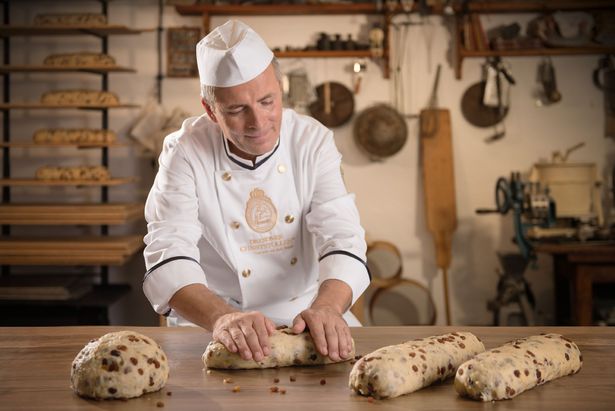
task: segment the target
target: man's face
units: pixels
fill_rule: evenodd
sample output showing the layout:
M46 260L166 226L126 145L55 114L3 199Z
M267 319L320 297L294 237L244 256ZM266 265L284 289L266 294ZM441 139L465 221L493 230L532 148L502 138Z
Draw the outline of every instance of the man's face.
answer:
M205 106L207 112L211 119L219 125L224 135L232 144L233 152L243 158L254 160L256 156L264 154L272 150L276 144L280 129L282 114L282 96L279 82L276 78L273 66L269 65L265 71L249 82L234 87L217 88L215 93L216 97L214 107Z

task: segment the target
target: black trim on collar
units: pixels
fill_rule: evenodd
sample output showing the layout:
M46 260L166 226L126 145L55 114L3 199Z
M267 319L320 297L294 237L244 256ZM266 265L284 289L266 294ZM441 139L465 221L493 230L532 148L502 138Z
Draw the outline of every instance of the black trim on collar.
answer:
M326 254L319 258L319 262L330 255L339 254L345 255L353 258L361 262L365 267L367 271L370 282L371 282L372 278L371 272L370 272L366 262L357 256L347 251L339 250L335 250L337 251L332 251Z
M254 170L267 161L276 152L279 147L280 143L279 137L275 148L273 150L268 156L262 159L251 166L243 163L232 157L229 152L227 146L227 141L225 137L221 137L224 139L223 144L227 157L236 164L240 166L249 170Z
M195 259L191 257L185 256L174 256L176 257L171 257L158 263L147 271L144 276L143 281L144 282L149 275L155 270L161 266L167 263L177 260L183 259L192 261L200 265L200 263Z

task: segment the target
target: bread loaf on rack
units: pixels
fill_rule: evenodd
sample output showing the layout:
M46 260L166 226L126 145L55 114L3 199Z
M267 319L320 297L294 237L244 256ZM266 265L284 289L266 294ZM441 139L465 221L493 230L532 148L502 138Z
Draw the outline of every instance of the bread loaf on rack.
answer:
M106 167L102 166L72 166L68 167L52 166L42 166L36 172L36 178L44 180L64 180L68 181L79 180L96 180L94 181L106 180L110 178L110 174Z
M58 90L44 93L41 98L41 103L49 105L81 105L86 106L90 105L95 106L101 105L105 106L108 105L110 106L119 104L119 99L116 94L108 91L82 90Z
M115 131L104 129L68 128L46 128L35 131L33 137L33 141L38 144L109 144L114 142L118 139Z
M55 26L102 26L107 25L107 19L104 14L90 13L47 13L36 15L34 19L34 25Z
M53 54L46 57L43 62L44 65L56 67L111 67L116 66L116 61L112 56L102 53L81 52L77 53L73 53Z

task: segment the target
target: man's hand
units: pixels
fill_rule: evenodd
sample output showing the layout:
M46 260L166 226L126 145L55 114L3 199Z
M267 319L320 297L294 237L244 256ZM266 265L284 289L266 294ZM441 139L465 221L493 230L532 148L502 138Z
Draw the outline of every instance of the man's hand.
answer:
M352 340L349 328L346 322L338 311L332 307L328 306L314 306L305 310L295 317L293 324L293 333L299 333L303 332L307 325L316 347L319 353L326 356L328 355L331 360L336 361L348 358L352 349Z
M213 328L213 339L222 343L230 352L238 352L241 357L245 360L253 359L260 362L266 356L270 354L269 339L276 327L274 323L260 312L253 311L251 312L234 312L225 314L219 317L215 322Z

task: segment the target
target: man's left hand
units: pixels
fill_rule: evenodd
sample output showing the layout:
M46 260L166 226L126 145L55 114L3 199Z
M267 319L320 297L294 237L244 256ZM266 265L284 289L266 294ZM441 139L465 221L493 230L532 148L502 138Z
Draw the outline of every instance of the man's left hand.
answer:
M307 326L314 341L316 348L320 354L327 356L334 361L339 361L342 359L347 359L352 350L352 340L349 327L338 310L331 306L325 305L314 305L311 307L301 312L293 321L293 332L298 334L304 331Z

